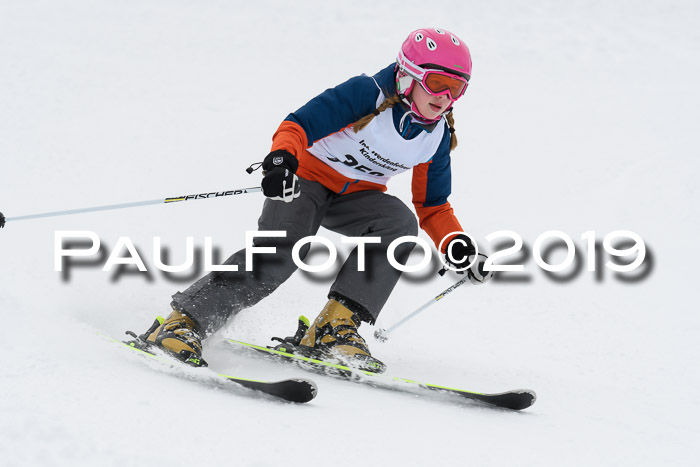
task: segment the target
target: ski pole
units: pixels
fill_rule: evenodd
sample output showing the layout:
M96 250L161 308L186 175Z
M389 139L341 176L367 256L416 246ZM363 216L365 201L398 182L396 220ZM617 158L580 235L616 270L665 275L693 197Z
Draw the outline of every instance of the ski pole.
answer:
M387 342L389 334L401 326L444 297L469 280L466 274L463 278L426 303L388 328L386 329L377 329L374 334L375 339L380 342Z
M172 203L192 200L216 198L258 192L262 191L262 187L249 187L251 188L236 189L218 192L201 193L197 194L169 197L154 200L133 202L100 206L69 210L49 212L38 214L10 217L3 219L6 222L33 219L60 216L83 213L109 210L120 209L142 206L160 204L168 204Z

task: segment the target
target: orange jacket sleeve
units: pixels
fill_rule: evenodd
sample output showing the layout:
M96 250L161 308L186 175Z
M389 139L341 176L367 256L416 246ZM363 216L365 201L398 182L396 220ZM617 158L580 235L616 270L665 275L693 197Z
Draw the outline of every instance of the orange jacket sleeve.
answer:
M280 150L285 150L299 158L303 151L309 146L307 140L306 134L300 125L295 122L286 120L282 122L273 136L273 142L271 151Z
M445 183L445 176L447 176L447 190L449 190L449 174L440 173L437 177L433 173L432 161L421 164L413 168L412 190L414 206L419 219L419 225L431 238L438 249L441 241L449 234L453 232L459 232L463 230L453 211L450 203L446 201L446 196L441 196L431 199L430 184L435 182L430 177L441 179L443 184ZM448 238L442 245L442 254L444 252ZM441 194L444 194L446 186L441 186Z

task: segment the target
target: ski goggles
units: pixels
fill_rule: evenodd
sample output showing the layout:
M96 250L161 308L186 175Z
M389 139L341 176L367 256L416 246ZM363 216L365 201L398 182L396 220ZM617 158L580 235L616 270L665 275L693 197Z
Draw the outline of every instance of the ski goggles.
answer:
M468 85L469 78L461 76L438 69L431 68L429 64L423 66L419 66L406 58L401 49L397 58L398 72L410 77L419 82L425 91L432 95L438 96L444 94L448 94L451 100L455 101L464 94Z
M440 70L431 70L427 69L425 72L420 83L424 90L430 94L435 96L439 96L447 93L451 100L455 101L463 95L467 89L468 83L468 79Z

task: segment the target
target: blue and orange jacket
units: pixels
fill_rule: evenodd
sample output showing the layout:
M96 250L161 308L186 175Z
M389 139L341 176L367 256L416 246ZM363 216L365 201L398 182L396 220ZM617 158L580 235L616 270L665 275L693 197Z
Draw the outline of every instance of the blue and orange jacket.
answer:
M300 177L320 183L336 193L344 194L366 190L386 191L386 186L368 181L345 177L308 151L314 143L351 126L361 118L373 112L381 91L386 96L396 95L393 63L372 77L364 75L354 77L334 88L328 89L285 118L273 136L272 151L285 150L297 157L300 163L297 173ZM422 229L426 231L437 246L448 233L462 230L447 199L451 192L450 145L450 133L445 129L437 150L427 162L413 166L412 193L413 203ZM415 122L408 116L400 123L407 110L402 104L391 108L395 129L406 140L411 140L424 131L432 131L435 127L425 126ZM443 120L436 124L448 125Z

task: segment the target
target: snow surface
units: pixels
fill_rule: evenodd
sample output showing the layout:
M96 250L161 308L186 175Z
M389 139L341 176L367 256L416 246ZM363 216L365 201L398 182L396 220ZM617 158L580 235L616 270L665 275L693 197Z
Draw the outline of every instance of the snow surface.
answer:
M371 343L373 351L398 376L485 392L524 387L537 390L538 403L522 413L428 400L309 375L293 368L237 356L220 347L222 335L259 342L292 332L297 314L315 315L324 304L330 275L297 274L268 299L241 314L205 347L206 356L217 371L252 378L313 377L320 387L317 399L306 405L287 404L244 391L216 389L154 370L124 350L96 336L96 330L119 338L126 329L142 332L157 314L167 314L171 294L186 287L193 277L174 282L153 268L152 238L160 235L174 265L183 260L186 235L201 247L207 235L225 255L242 246L245 230L254 230L263 198L257 195L8 223L0 233L0 273L4 363L0 378L0 465L243 465L247 466L344 465L616 465L699 465L699 323L696 292L698 173L700 39L697 1L569 1L419 2L223 1L1 0L0 15L0 209L7 217L257 185L259 178L243 171L268 153L271 136L282 118L319 92L361 72L372 74L392 61L404 36L412 29L433 24L457 32L473 50L474 79L455 113L460 146L453 155L454 185L451 201L465 227L479 239L504 228L519 233L530 248L539 234L557 229L571 235L585 259L583 232L594 230L598 239L620 228L638 233L649 247L648 276L635 282L623 281L598 263L598 273L575 271L567 281L553 281L525 256L527 281L463 287L397 331L386 344ZM71 270L68 280L54 270L54 232L60 230L94 230L110 251L122 235L132 239L152 271L149 275L102 273L100 262ZM377 324L389 326L456 280L422 274L401 281ZM410 203L409 175L391 181L390 191ZM369 339L373 328L360 328Z

